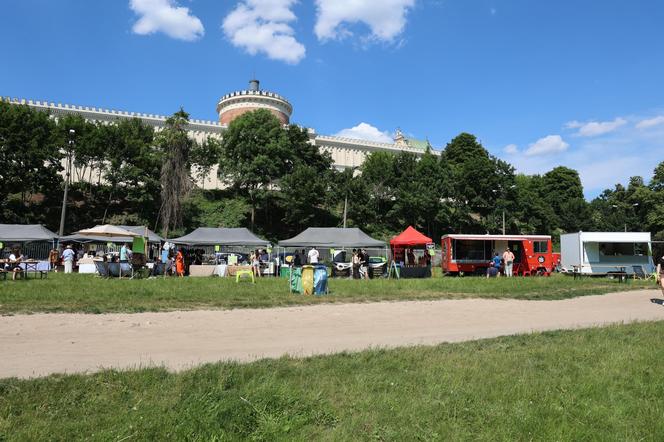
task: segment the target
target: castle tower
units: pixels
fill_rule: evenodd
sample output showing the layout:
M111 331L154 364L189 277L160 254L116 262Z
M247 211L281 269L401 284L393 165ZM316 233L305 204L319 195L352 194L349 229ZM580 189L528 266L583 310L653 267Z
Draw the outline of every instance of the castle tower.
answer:
M228 125L236 118L244 113L260 109L267 109L272 113L284 124L289 124L292 111L292 105L283 97L275 93L260 89L260 84L258 80L252 79L249 83L249 88L245 90L237 91L224 95L219 101L216 108L219 118L219 122L223 125Z

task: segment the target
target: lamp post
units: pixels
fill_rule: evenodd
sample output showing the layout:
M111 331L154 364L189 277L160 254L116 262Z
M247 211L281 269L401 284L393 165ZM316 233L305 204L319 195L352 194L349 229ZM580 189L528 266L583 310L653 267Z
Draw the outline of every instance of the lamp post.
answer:
M639 203L633 203L631 206L635 211L638 206L639 206ZM627 232L627 222L625 222L624 225L624 232ZM619 206L615 204L612 204L611 207L615 209L617 209Z
M65 183L63 199L62 203L61 216L59 230L59 236L63 236L64 232L64 226L66 214L66 206L68 194L68 190L70 179L72 163L72 158L75 142L74 138L75 136L75 130L70 128L69 133L69 137L66 150L65 177Z

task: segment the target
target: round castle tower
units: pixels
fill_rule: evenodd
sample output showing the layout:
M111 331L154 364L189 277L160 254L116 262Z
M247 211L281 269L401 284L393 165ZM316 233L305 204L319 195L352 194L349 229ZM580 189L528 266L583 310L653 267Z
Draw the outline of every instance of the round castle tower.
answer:
M292 105L283 97L275 93L259 89L259 80L254 79L249 82L249 88L246 90L237 91L224 95L219 101L216 108L219 118L219 122L223 125L227 125L239 116L245 113L259 109L267 109L272 113L284 124L289 124L292 111Z

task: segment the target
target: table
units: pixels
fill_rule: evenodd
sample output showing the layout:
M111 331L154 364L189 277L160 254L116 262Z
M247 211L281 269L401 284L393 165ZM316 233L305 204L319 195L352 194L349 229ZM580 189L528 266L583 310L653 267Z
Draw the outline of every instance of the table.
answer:
M38 273L41 278L47 277L48 273L49 266L48 262L33 260L25 260L20 263L20 266L23 270L26 279L28 279L30 273L33 273L35 279Z
M240 270L252 270L252 267L249 265L228 265L226 271L227 276L235 276L237 271Z
M217 265L191 265L189 269L189 276L194 277L210 277L215 275Z
M400 268L400 277L405 279L412 278L431 278L431 267L409 266L405 266Z

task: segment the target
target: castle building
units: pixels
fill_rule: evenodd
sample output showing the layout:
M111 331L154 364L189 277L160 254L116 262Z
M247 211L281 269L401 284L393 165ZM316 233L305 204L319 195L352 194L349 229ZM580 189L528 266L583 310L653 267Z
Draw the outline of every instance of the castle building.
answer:
M254 79L249 82L248 89L231 92L221 97L217 104L218 121L208 121L191 119L188 130L190 136L200 143L209 137L223 137L223 132L234 119L245 113L259 109L267 109L279 119L284 125L289 124L293 109L291 103L284 97L276 93L260 89L260 82ZM370 152L381 151L396 153L404 151L422 155L428 147L436 154L428 142L405 137L401 131L397 130L393 143L387 143L317 134L314 129L309 129L310 139L313 144L330 153L335 167L340 168L350 168L359 167ZM70 114L79 114L89 121L102 122L110 122L120 119L137 118L160 131L165 125L167 116L103 109L48 102L5 97L0 99L13 104L26 105L36 110L48 112L55 118ZM215 170L197 184L205 188L223 188Z

